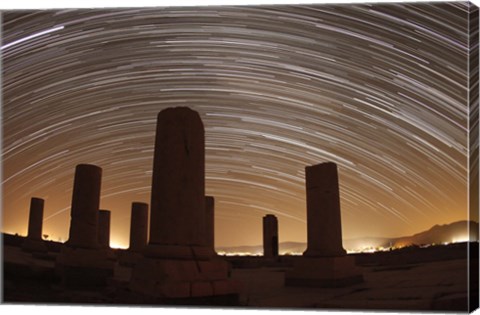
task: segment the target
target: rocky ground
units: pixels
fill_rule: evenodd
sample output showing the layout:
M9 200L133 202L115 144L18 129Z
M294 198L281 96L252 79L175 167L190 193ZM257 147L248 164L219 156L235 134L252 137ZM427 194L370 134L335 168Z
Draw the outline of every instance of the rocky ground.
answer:
M55 258L58 253L53 251L45 255L35 256L21 250L16 244L3 246L3 303L24 304L44 304L141 305L170 304L228 306L247 308L316 309L406 310L467 311L469 298L478 300L478 280L469 283L469 279L478 279L478 243L472 243L470 250L472 270L468 271L467 246L446 246L432 250L417 248L401 253L387 253L363 255L356 255L357 264L362 266L364 279L363 283L341 288L319 288L285 287L284 282L285 272L291 268L291 263L297 257L281 257L275 260L267 260L257 257L228 258L232 265L231 277L242 282L242 291L238 297L226 297L214 300L206 299L167 301L151 300L128 291L128 282L132 267L116 264L114 276L107 287L86 291L66 289L61 284L54 271Z

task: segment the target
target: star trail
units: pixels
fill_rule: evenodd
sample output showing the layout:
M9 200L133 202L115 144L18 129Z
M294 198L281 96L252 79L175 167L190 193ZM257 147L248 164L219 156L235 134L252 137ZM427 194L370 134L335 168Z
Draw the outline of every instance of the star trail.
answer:
M95 164L103 169L101 209L112 210L112 244L128 245L131 201L149 202L156 114L166 107L187 106L199 112L204 123L206 135L206 194L215 197L216 246L261 244L261 218L270 212L279 218L279 241L306 241L304 166L330 161L338 164L340 185L343 237L409 235L439 224L467 219L468 93L468 15L471 4L464 2L429 3L182 7L119 9L85 9L6 11L2 13L3 105L3 232L26 234L30 197L45 198L44 233L55 240L68 238L69 216L75 165L83 163Z

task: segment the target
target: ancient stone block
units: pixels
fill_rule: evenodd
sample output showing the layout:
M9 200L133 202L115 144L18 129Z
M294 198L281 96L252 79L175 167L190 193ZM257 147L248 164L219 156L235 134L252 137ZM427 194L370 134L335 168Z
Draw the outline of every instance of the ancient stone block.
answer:
M273 258L278 256L278 223L277 218L273 215L270 214L263 217L263 239L264 257L269 258Z
M307 212L307 248L302 257L295 260L294 267L285 274L285 285L296 286L336 287L350 285L363 281L362 270L355 266L353 257L346 256L346 252L343 248L342 243L340 208L340 197L338 181L337 166L333 163L323 163L306 168Z
M110 225L111 215L110 211L106 210L99 210L98 234L98 239L100 247L105 248L109 248L110 246Z
M22 250L32 252L47 252L47 248L42 238L43 217L44 207L44 200L40 198L33 197L31 198L30 207L28 229L28 234L22 245Z
M323 163L305 168L306 177L307 209L307 249L304 255L317 257L346 255L342 245L340 199L337 168L335 163Z
M76 165L73 191L71 213L71 218L69 235L69 239L66 244L71 247L94 248L98 248L98 216L100 197L102 169L98 166L85 164Z
M143 250L147 243L148 231L148 204L140 202L133 202L131 212L130 238L129 250L134 251L139 251Z

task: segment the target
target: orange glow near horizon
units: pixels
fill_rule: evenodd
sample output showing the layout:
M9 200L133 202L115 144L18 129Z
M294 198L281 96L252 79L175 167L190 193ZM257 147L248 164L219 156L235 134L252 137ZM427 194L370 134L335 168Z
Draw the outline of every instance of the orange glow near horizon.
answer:
M471 219L478 222L478 214L468 212L469 199L470 116L477 108L469 103L469 54L473 48L466 31L470 18L467 4L447 3L361 4L339 8L334 5L279 5L272 9L259 6L184 7L123 9L64 10L2 11L2 97L2 230L26 235L30 197L45 199L43 230L54 241L66 241L68 237L75 166L79 164L94 164L102 169L100 209L111 210L111 237L113 246L123 247L128 244L132 201L150 203L157 114L169 107L188 107L198 113L203 125L194 131L205 135L205 168L205 190L200 193L215 198L215 243L216 247L257 245L262 243L262 217L270 213L278 217L279 242L306 242L306 214L305 167L332 161L338 168L343 239L370 237L395 238L426 231L435 225ZM446 15L453 18L445 23Z

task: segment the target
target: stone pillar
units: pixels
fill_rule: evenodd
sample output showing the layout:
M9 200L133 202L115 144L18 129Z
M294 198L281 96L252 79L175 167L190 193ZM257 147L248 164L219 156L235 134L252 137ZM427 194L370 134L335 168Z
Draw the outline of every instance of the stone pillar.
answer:
M205 240L205 162L204 128L198 113L188 108L169 108L159 113L157 123L152 179L152 183L149 245L146 250L157 256L184 258L207 259L211 254L206 247Z
M35 252L46 252L47 250L46 246L42 239L43 214L44 210L44 200L40 198L33 197L31 198L30 207L28 229L28 234L25 240L22 245L22 249L26 251Z
M206 196L205 198L206 208L206 215L205 213L206 221L205 225L206 231L206 246L212 250L213 252L215 251L214 246L214 208L215 202L214 197L210 196Z
M340 202L338 178L337 167L335 163L324 163L305 168L306 180L307 212L307 249L304 254L306 256L339 256L347 254L342 245L341 220Z
M131 212L130 236L130 240L129 251L140 251L144 249L147 243L148 229L148 204L140 202L133 202Z
M263 239L264 257L269 258L273 258L278 257L278 219L273 215L269 214L263 217Z
M90 248L96 248L99 246L98 241L98 217L100 198L101 182L102 170L99 166L85 164L81 164L76 166L72 199L71 214L71 219L69 237L67 245L71 247Z
M105 248L110 248L110 228L111 212L107 210L99 210L98 231L98 239L100 247Z
M352 285L363 281L362 270L355 265L354 257L347 256L342 244L340 207L340 199L337 168L335 163L328 162L305 168L307 197L307 248L302 257L295 260L293 268L285 274L285 285L290 286L323 287L338 287Z
M57 257L55 266L57 274L62 277L62 284L67 287L78 288L86 288L99 287L107 285L107 279L113 276L113 261L110 259L111 253L110 249L100 247L98 238L99 216L99 209L101 182L102 169L94 165L82 164L76 166L73 189L70 226L69 239L62 248L60 255Z
M214 215L207 214L205 191L205 144L203 124L198 113L186 107L168 108L158 114L153 165L149 241L143 252L143 256L133 268L129 289L139 294L162 299L162 302L169 299L188 298L192 299L228 296L238 299L238 283L228 278L228 263L214 255L210 244L214 238L208 236L214 227L207 227Z

